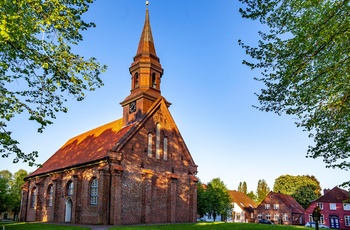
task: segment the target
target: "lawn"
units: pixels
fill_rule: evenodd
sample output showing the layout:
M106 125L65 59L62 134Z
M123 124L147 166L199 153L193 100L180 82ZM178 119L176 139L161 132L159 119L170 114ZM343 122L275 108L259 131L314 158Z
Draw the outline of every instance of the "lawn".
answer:
M167 224L153 225L131 226L111 226L108 230L136 230L140 229L145 230L179 230L177 229L186 230L194 229L203 230L216 230L214 229L223 230L281 230L307 230L307 229L311 230L313 229L301 226L294 226L272 225L257 224L239 223L232 223L214 222L216 223L208 222L200 222L202 223L184 224ZM2 226L5 226L5 230L23 230L21 229L30 230L88 230L89 228L78 226L63 225L61 224L35 223L31 222L27 223L21 222L15 222L13 223L0 223L0 230L2 230Z

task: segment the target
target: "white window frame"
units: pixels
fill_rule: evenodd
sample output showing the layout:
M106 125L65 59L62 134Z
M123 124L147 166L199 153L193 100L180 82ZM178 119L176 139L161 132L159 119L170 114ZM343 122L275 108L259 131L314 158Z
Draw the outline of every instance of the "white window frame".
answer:
M265 204L265 210L271 209L270 208L270 204Z
M74 186L73 181L69 181L67 185L67 194L68 196L72 196L74 193Z
M271 216L268 212L265 216L266 221L267 220L271 220Z
M166 160L164 161L168 160L168 138L166 137L164 137L163 142L163 160Z
M279 204L274 204L273 208L275 209L273 210L278 210L279 208Z
M336 203L330 203L329 206L330 210L336 210L337 208L336 207Z
M274 221L278 222L280 215L276 213L274 215Z
M343 210L349 211L350 209L350 203L343 203Z
M53 203L53 185L51 185L53 184L49 185L48 192L48 206L51 207L52 207Z
M285 213L283 215L283 221L288 221L288 215L289 214Z
M346 226L350 226L350 216L344 216L345 227Z
M317 203L317 205L322 211L323 209L323 203Z
M260 213L259 213L257 217L259 221L260 220L261 220L263 215Z
M148 157L152 157L153 152L152 154L153 142L153 137L152 133L149 133L148 136L148 148L147 153L148 151Z
M98 203L98 180L99 179L95 178L91 181L90 188L90 204L93 205L97 205Z

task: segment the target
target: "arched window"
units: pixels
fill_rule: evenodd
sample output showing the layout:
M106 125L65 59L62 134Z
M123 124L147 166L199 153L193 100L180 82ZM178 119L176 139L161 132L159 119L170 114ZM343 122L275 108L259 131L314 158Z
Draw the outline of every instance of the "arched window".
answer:
M90 204L93 205L97 205L98 203L98 179L96 178L92 180L90 186Z
M54 185L50 184L47 191L47 202L49 203L47 203L49 207L52 207L53 203L53 186Z
M161 153L160 144L160 131L161 127L159 123L157 123L156 134L156 158L159 159L160 159L160 151Z
M68 196L72 196L74 192L74 185L72 181L69 181L67 184L67 194Z
M134 78L134 88L137 88L139 85L139 77L138 73L135 73Z
M150 132L148 135L148 157L152 157L153 140L153 136Z
M166 160L168 159L168 139L165 137L163 140L163 159Z
M32 190L31 197L31 208L35 208L36 207L37 199L37 190L35 186Z
M154 73L152 73L152 87L155 88L157 87L156 78L156 74Z

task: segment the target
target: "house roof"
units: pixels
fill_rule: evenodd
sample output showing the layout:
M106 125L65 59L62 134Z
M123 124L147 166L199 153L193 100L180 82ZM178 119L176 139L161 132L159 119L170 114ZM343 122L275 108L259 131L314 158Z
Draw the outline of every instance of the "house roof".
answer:
M345 190L341 189L337 187L334 187L334 188L327 192L322 196L314 201L316 202L333 203L340 203L344 201L349 199L349 193Z
M228 193L230 194L231 198L237 205L241 207L242 211L243 209L256 208L257 206L257 204L245 194L241 192L234 190L229 190Z
M120 141L133 126L133 125L122 127L123 119L119 119L86 132L70 139L39 168L29 175L28 177L36 176L42 174L55 171L96 161L106 158L108 151Z
M276 193L271 191L269 194L269 196L272 195L274 195L280 198L280 199L285 205L291 209L293 213L304 213L305 211L305 210L292 196L280 193Z

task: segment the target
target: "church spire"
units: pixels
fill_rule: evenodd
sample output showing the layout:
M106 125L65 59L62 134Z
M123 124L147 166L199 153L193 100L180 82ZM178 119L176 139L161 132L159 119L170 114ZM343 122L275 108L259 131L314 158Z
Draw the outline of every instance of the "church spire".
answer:
M129 69L131 76L131 94L125 98L123 102L120 103L123 107L124 126L141 118L158 98L161 97L161 78L163 74L163 70L158 57L157 58L151 27L148 6L148 0L147 3L145 20L138 46L137 52Z

